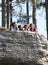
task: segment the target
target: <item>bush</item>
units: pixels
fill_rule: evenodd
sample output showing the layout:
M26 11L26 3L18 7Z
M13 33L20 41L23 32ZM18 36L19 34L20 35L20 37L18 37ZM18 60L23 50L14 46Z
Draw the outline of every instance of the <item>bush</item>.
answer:
M4 27L0 27L0 30L6 30L6 28Z

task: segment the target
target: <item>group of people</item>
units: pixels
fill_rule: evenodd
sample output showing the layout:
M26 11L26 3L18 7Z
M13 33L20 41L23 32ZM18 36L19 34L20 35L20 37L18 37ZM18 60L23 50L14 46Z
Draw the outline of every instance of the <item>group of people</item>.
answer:
M35 24L29 24L21 25L17 25L14 21L10 26L10 30L16 30L23 31L27 31L36 32L36 28Z

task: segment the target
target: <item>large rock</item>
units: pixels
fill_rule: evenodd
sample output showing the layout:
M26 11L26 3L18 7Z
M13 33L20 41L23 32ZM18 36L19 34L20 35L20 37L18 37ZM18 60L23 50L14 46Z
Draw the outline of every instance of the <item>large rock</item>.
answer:
M48 47L48 42L43 35L39 35L38 33L26 32L12 31L4 31L0 30L0 61L4 63L4 62L8 63L12 63L20 65L19 63L21 63L21 65L45 65L44 59L46 56L47 54L48 56L48 52L47 45Z

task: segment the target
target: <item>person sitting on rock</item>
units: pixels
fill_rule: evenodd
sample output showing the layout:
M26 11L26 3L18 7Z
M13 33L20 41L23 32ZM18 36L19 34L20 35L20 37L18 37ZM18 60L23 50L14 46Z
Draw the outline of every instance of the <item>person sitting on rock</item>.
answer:
M35 24L30 24L30 31L32 32L36 32L36 28Z
M17 24L14 22L13 22L10 27L10 30L17 30Z
M18 27L20 31L23 31L23 27L24 26L20 25Z
M25 24L24 27L24 31L29 31L29 24Z

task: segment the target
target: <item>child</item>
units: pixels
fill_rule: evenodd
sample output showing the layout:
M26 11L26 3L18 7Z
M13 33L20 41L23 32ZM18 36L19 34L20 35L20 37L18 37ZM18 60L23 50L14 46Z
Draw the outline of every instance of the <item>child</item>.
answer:
M24 27L24 31L29 31L29 24L25 24Z
M30 31L35 32L36 32L36 28L35 24L30 24Z
M20 25L18 27L20 31L23 31L23 27L24 26Z
M10 30L17 30L17 24L14 22L13 22L10 27Z

